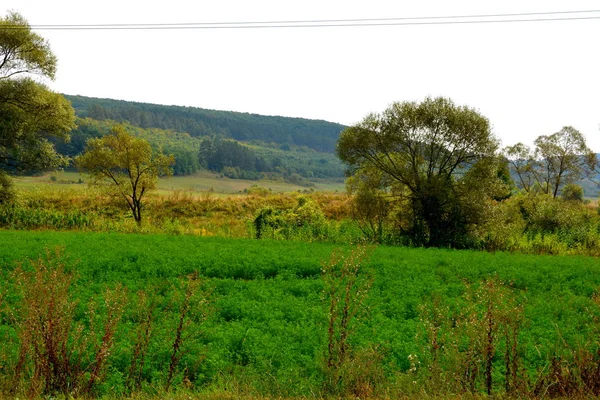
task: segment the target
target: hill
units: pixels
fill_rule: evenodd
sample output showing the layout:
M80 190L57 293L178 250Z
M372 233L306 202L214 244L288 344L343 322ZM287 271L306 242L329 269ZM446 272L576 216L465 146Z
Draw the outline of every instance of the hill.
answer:
M112 120L118 122L127 122L134 126L142 128L156 128L188 133L191 137L209 136L234 139L240 141L256 143L273 144L286 149L292 146L303 146L321 152L333 153L339 134L346 126L325 121L275 116L268 116L239 112L211 110L199 108L179 106L169 106L80 96L64 95L72 104L78 117L99 120Z

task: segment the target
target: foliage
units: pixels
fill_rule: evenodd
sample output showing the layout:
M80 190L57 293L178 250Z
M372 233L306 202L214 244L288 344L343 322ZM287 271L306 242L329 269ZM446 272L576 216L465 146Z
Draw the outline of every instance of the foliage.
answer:
M517 178L517 183L519 187L527 192L531 191L534 187L536 180L535 166L536 161L530 148L522 143L518 143L512 146L508 146L503 149L503 153L509 164L511 170Z
M595 168L597 163L596 155L587 146L585 138L581 133L571 126L565 126L558 132L548 136L542 135L535 140L535 151L531 151L529 147L521 143L504 148L504 152L511 165L513 173L518 177L518 181L522 189L528 192L536 189L550 195L554 198L558 196L560 189L564 186L580 180Z
M361 388L355 387L347 387L348 382L348 366L355 357L355 352L349 343L355 330L355 321L364 311L364 303L372 282L361 266L367 258L367 247L359 246L347 256L334 252L328 262L322 264L322 278L324 282L324 295L328 302L327 309L328 320L327 329L327 347L324 368L326 379L326 390L332 393L343 393L352 392L356 395L360 395Z
M278 210L271 207L266 207L259 210L253 222L255 230L255 235L256 239L261 239L266 231L267 227L271 229L271 238L275 238L278 232L288 239L298 236L296 232L308 229L312 231L310 238L319 238L322 229L326 222L323 212L315 202L311 198L300 196L294 209L288 210Z
M122 123L126 130L137 137L147 140L155 150L174 155L175 162L173 166L174 175L190 175L201 169L208 169L233 179L259 179L267 177L271 179L308 185L306 178L341 178L343 174L342 163L332 154L319 152L305 147L283 150L261 145L251 145L230 139L191 136L187 133L155 128L142 128L126 123ZM89 118L77 118L77 128L71 131L69 142L59 138L53 140L58 153L72 158L81 154L85 148L85 144L88 139L101 137L107 135L116 122L109 120L96 120Z
M227 140L217 140L213 141L209 139L205 139L201 142L199 155L200 163L206 168L215 171L220 171L227 167L239 167L241 170L263 172L267 170L266 160L257 158L253 151L235 141Z
M10 178L4 171L0 170L0 205L11 203L13 201L15 196L13 184Z
M561 192L561 198L566 201L570 201L583 202L584 200L584 192L582 187L574 183L569 183L565 185Z
M44 85L32 79L31 74L53 79L56 69L56 58L43 38L32 32L26 20L18 13L10 13L7 17L0 19L0 104L0 168L12 171L34 171L51 169L64 164L64 160L55 151L48 139L53 136L66 138L70 130L74 125L74 113L69 103L59 94L52 92Z
M459 303L455 305L461 307L452 309L449 304L442 304L439 296L435 296L433 301L421 306L421 328L426 339L424 359L427 363L428 374L435 383L436 389L450 393L476 393L483 389L488 396L492 394L494 386L494 378L499 379L500 375L494 372L494 368L499 366L498 359L504 360L504 386L506 393L516 394L518 390L523 389L520 363L519 332L523 324L523 299L508 285L500 281L495 276L482 281L477 287L468 284L465 292Z
M483 248L494 251L499 250L521 251L539 254L548 254L581 253L596 255L600 249L599 219L593 209L577 201L565 201L561 199L555 199L545 193L529 192L515 195L492 208L489 221L481 227L478 233Z
M371 206L376 204L366 196L316 192L308 194L293 193L281 194L258 189L258 193L223 196L210 191L203 192L175 191L169 194L153 194L144 200L145 213L150 217L142 227L136 224L126 203L118 198L108 196L100 189L79 184L64 184L65 179L59 178L56 183L27 189L17 188L13 203L0 205L0 227L12 229L45 229L111 232L163 233L180 235L211 236L246 238L256 237L259 230L263 238L300 241L319 241L331 243L354 243L378 240L368 228L357 223L354 202L364 198L364 205ZM485 215L486 222L471 226L469 240L462 242L464 247L494 251L513 251L538 254L600 254L600 217L595 206L591 204L552 198L542 193L515 193L509 199L480 201L478 191L464 194L472 203L470 210ZM381 219L384 225L382 243L389 245L408 244L397 232L405 227L396 225L405 223L406 207L400 202L381 202L388 210L387 216ZM480 182L494 174L479 175L474 169L470 179ZM256 226L255 221L262 211L272 214L265 220Z
M155 155L149 144L142 139L138 139L127 133L123 127L115 126L109 135L96 139L90 139L87 143L86 152L75 159L78 168L89 173L92 180L92 184L106 187L109 193L124 199L127 203L137 223L140 224L142 219L142 199L147 192L155 189L158 176L172 174L170 167L174 162L173 156Z
M465 194L475 190L482 191L481 200L492 195L485 192L485 185L473 185L460 176L477 165L478 172L487 167L494 167L494 163L485 160L493 157L498 143L491 133L488 120L472 109L455 105L451 100L443 98L427 98L421 103L412 102L394 103L381 114L371 114L360 123L344 130L337 145L337 155L349 165L354 173L372 174L369 170L383 172L387 184L396 199L406 201L408 205L406 211L410 219L406 233L415 245L440 246L459 246L469 232L469 225L479 223L481 214L469 212L468 205L476 205L465 198ZM461 185L466 186L466 190L460 190Z
M53 255L48 250L46 256L29 262L29 268L19 266L13 273L14 286L12 289L19 299L18 307L14 302L10 311L18 340L19 347L12 378L14 392L25 390L33 395L70 394L91 394L97 385L104 379L107 359L110 353L116 329L123 311L125 297L122 289L106 290L106 313L101 332L95 332L97 314L93 307L88 310L89 324L88 329L75 321L77 303L72 297L73 272L67 270L59 252Z
M68 96L79 117L87 117L98 120L112 120L118 122L126 122L141 128L155 128L189 133L192 137L213 137L226 138L249 142L273 143L277 146L303 146L321 152L333 152L339 133L345 127L339 124L324 121L295 118L267 116L237 112L209 110L191 107L169 106L76 96Z
M128 302L114 336L111 354L106 360L104 378L95 385L94 396L127 394L126 383L140 331L142 344L147 343L143 365L137 363L132 385L135 397L152 394L165 385L189 275L196 273L211 291L211 313L205 318L187 314L179 362L171 387L199 397L205 393L228 393L272 397L324 396L322 370L327 346L328 302L323 295L326 285L320 267L337 246L318 243L288 242L159 235L135 235L70 232L30 232L2 231L0 253L0 293L4 293L0 322L0 335L4 344L0 349L0 382L10 381L19 350L16 326L7 311L24 304L10 287L15 261L36 256L47 247L64 246L62 261L74 273L69 297L77 303L73 323L87 327L89 299L103 299L105 291L120 282L127 290ZM535 256L519 254L378 246L361 265L359 280L371 273L372 283L360 322L349 326L351 332L346 343L355 352L341 372L341 389L348 390L347 395L409 397L424 393L430 396L450 396L463 394L463 366L477 366L474 396L486 391L486 349L488 300L494 297L493 329L492 394L503 395L507 379L516 396L527 397L542 377L538 397L559 377L558 372L592 371L600 312L593 297L600 285L600 265L597 258L576 256ZM425 336L420 306L437 296L440 326L438 333L440 375L430 373L432 336ZM509 329L510 371L506 371L506 316L522 317L514 343ZM106 308L96 307L97 327L105 326ZM152 316L148 337L145 333L148 314ZM552 367L553 356L559 357L557 368ZM92 346L86 359L94 360ZM146 293L146 300L140 299L140 289ZM516 387L511 372L517 370ZM100 343L100 328L95 343ZM436 383L437 376L446 380Z
M584 136L578 131L570 126L565 126L560 131L548 136L540 136L535 141L537 158L541 164L538 181L546 193L550 194L555 198L558 196L559 190L564 184L571 183L581 179L584 176L586 169L593 169L596 162L596 155L587 147Z

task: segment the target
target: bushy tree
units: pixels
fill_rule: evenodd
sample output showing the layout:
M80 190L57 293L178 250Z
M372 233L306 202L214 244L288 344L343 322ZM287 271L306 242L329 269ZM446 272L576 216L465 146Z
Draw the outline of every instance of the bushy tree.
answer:
M56 153L48 138L53 137L68 138L68 133L74 126L74 112L70 104L62 95L52 92L48 87L32 78L36 76L54 80L56 69L56 58L46 41L31 30L26 20L18 13L10 13L7 17L0 19L0 169L15 171L48 170L64 164L65 160Z
M156 188L157 177L172 174L171 167L174 163L174 157L154 153L149 143L128 133L122 125L115 125L110 134L100 138L95 138L88 140L85 152L75 159L77 167L90 175L92 184L104 187L111 194L123 198L130 209L136 222L141 225L142 217L142 200L145 194Z
M445 98L426 98L422 103L410 102L395 103L382 113L368 115L362 122L343 131L337 145L337 155L349 165L351 173L358 174L367 169L375 169L384 174L397 196L404 196L408 207L405 214L409 219L406 233L414 244L432 246L461 246L468 232L470 224L477 223L481 214L470 214L466 205L471 203L471 191L482 191L484 196L478 196L478 201L492 196L485 193L486 188L479 182L468 183L465 173L477 166L478 171L487 168L496 168L485 176L493 176L497 171L496 163L485 161L496 157L497 141L491 132L488 120L475 110L465 106L459 106Z

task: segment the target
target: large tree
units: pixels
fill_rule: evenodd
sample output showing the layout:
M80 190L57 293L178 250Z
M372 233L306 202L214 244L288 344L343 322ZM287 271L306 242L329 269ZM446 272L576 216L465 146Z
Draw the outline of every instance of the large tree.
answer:
M129 133L120 125L116 125L109 134L100 138L93 138L88 140L85 152L81 155L75 158L76 166L81 170L88 173L92 179L91 183L104 188L109 194L122 198L127 204L136 222L141 225L142 219L143 196L155 188L159 176L172 175L171 167L175 161L173 157L154 153L148 142Z
M20 171L45 170L61 165L64 161L55 151L48 138L53 137L68 138L68 133L74 126L74 112L70 104L63 96L48 89L39 79L54 79L56 70L56 57L51 51L47 42L40 36L32 31L26 20L17 13L10 13L7 17L0 19L0 174L4 170Z
M350 172L357 174L367 174L373 169L383 174L385 181L396 188L388 192L396 194L397 200L405 202L408 207L409 221L405 231L415 244L431 246L457 246L467 233L469 225L478 224L481 214L477 209L486 196L479 196L474 193L484 193L486 186L496 187L498 166L495 156L497 141L491 132L488 120L475 110L464 106L459 106L445 98L426 98L422 103L410 102L394 103L381 114L370 114L361 122L343 131L337 145L337 155L350 166Z

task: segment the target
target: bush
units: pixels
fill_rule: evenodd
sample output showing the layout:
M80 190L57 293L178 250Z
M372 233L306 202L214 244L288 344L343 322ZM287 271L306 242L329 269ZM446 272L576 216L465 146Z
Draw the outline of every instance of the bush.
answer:
M584 192L582 187L578 185L573 183L568 183L563 189L561 195L562 199L566 201L570 201L583 202L584 198Z
M0 204L6 204L14 201L15 194L12 180L5 172L0 170Z

